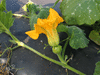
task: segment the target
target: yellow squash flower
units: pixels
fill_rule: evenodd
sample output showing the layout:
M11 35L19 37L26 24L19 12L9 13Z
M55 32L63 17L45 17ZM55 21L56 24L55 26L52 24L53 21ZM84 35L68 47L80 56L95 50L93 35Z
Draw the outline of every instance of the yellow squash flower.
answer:
M60 15L53 9L51 7L49 11L50 13L47 19L42 19L38 18L37 20L37 24L34 24L35 30L33 30L25 32L25 34L26 34L31 37L31 38L35 40L38 39L39 35L39 34L43 33L47 36L49 45L52 46L57 46L59 43L59 37L56 29L59 23L64 21L62 17L58 16Z

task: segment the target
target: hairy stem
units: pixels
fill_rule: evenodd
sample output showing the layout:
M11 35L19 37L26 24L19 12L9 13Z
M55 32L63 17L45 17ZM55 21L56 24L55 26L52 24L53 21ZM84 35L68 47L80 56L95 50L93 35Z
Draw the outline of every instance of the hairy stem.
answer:
M60 0L57 0L54 4L54 6L52 7L53 9Z
M68 36L66 43L65 43L63 48L62 51L62 57L64 60L64 56L67 45L69 41L69 37Z
M6 33L11 36L14 41L15 39L15 41L18 45L19 46L25 47L26 48L35 53L43 58L52 62L66 68L76 73L81 75L85 75L85 74L79 71L68 65L64 63L60 62L48 57L41 53L32 48L28 46L22 42L21 42L13 35L11 33L8 29ZM64 62L61 58L61 55L58 55L60 59L60 60Z

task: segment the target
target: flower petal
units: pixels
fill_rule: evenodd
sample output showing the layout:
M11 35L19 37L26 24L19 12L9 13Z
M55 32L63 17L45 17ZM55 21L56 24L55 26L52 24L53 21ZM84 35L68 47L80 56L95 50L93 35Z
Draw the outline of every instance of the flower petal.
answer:
M35 40L38 39L39 35L38 32L37 34L35 30L30 30L32 31L28 31L24 33L26 34L30 37Z
M50 13L47 19L52 20L56 19L54 20L56 20L57 17L60 21L59 20L59 24L61 20L61 22L64 21L62 17L58 16L60 15L53 9L51 7L49 11Z
M34 25L36 32L36 33L40 34L43 33L47 35L47 33L46 29L41 26L40 26L37 24Z
M50 21L52 21L50 22L54 24L52 24L55 29L57 27L59 23L64 21L62 17L58 16L60 15L53 9L51 7L49 11L50 13L47 19Z

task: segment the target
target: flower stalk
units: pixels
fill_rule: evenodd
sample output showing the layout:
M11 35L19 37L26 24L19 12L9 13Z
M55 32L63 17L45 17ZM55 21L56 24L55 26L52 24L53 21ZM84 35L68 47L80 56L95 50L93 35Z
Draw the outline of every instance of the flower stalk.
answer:
M70 37L68 37L66 42L65 43L65 44L62 51L62 58L64 58L65 51L68 44L69 40Z

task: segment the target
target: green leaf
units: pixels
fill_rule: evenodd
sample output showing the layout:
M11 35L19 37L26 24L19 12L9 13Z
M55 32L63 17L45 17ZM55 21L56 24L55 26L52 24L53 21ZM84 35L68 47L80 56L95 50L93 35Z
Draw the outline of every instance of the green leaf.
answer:
M26 6L31 5L35 3L30 0L22 7L23 10L27 12L27 8L29 7Z
M69 58L67 57L69 56L65 55L65 61Z
M12 12L11 11L6 13L4 12L0 12L0 33L7 31L5 30L8 29L13 25L14 19L13 17L12 19Z
M34 24L38 23L37 22L38 17L39 18L43 19L48 17L49 13L49 8L41 8L40 12L38 14L34 14L34 9L32 13L31 14L30 19L29 23L30 21L30 26L33 31L34 27Z
M34 30L34 24L38 23L37 22L38 17L36 13L38 11L39 11L38 5L33 4L29 4L28 6L27 4L27 7L29 11L30 15L29 13L30 17L29 21L31 30Z
M89 38L97 44L100 45L100 37L99 32L98 32L94 30L92 30L89 35Z
M39 5L37 5L33 2L30 0L28 0L30 1L26 3L22 8L23 10L27 12L29 11L29 14L30 13L34 11L34 13L40 10ZM27 11L27 10L28 10L28 11Z
M35 12L32 12L29 20L31 30L34 30L34 24L38 22L37 21L38 18L36 14L33 13Z
M75 49L88 47L89 40L85 37L85 32L84 34L83 30L78 27L74 26L70 26L68 29L68 35L71 36L69 43L71 47Z
M39 12L39 7L38 9L39 5L32 4L28 4L30 5L27 5L27 7L30 13L34 11L35 14L38 10Z
M6 0L2 0L0 4L0 11L5 11L6 9Z
M90 25L94 24L96 21L100 19L100 3L99 5L100 0L63 0L60 5L60 8L62 13L65 20L69 25L74 25L72 24L77 25L77 24L80 25L85 24Z
M100 3L100 0L94 0L98 3Z
M96 64L95 71L93 75L100 75L100 62L99 60Z
M33 4L35 3L31 1L31 0L29 0L29 2L21 8L25 10L24 11L28 12L27 9L29 10L29 14L28 14L30 18L29 21L31 29L32 30L34 30L34 24L38 23L37 22L38 17L39 18L43 19L48 17L49 13L49 7L45 8L43 8L41 4L40 6L35 4Z
M70 45L73 49L84 48L88 46L89 41L85 36L85 32L84 34L83 30L78 27L74 26L70 26L60 25L57 27L57 31L60 32L65 32L69 35L67 36L70 36L69 43Z
M100 49L97 53L98 55L100 53Z
M57 32L66 32L67 34L68 30L68 26L66 26L62 24L60 24L57 28Z
M9 40L11 43L16 44L15 40Z
M44 19L48 17L49 13L49 9L51 8L41 8L41 9L37 16L38 16L38 18Z

